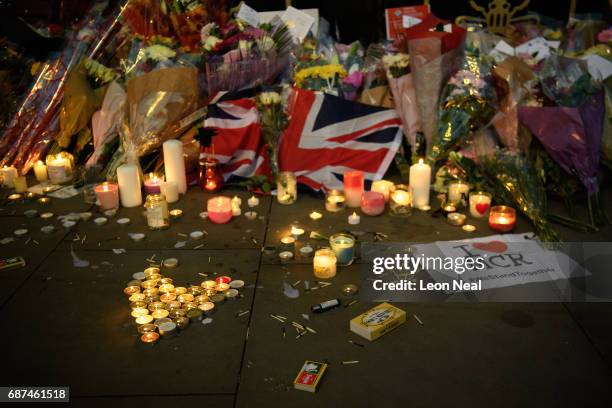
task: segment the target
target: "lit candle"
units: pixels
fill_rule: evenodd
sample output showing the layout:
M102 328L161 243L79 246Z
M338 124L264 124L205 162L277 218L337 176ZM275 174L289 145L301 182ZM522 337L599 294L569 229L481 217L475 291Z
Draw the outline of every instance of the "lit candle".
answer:
M235 216L240 216L241 214L241 205L242 201L239 197L235 196L234 196L231 201L232 211L232 215Z
M352 212L354 213L348 217L348 223L351 225L358 225L360 222L360 217L356 212Z
M142 315L144 316L140 316L135 319L136 324L141 325L145 324L149 324L154 320L154 316L150 315Z
M179 195L178 188L176 182L170 181L160 182L160 188L161 194L165 196L168 203L173 203L179 200Z
M483 192L472 192L469 196L470 215L475 218L484 218L490 206L492 198L490 194Z
M3 186L9 188L13 188L14 186L14 181L15 179L18 175L17 169L13 166L4 166L0 171L0 177Z
M454 212L455 213L449 213L447 216L447 220L450 225L457 226L461 226L465 223L466 218L465 214L458 213Z
M145 192L149 195L161 194L161 183L165 180L156 173L148 173L145 177L144 184Z
M255 195L252 195L247 201L248 206L251 208L255 207L259 205L260 201Z
M390 181L386 180L377 180L373 182L371 187L371 191L379 192L383 194L385 202L388 202L390 197L390 193L394 185L394 183Z
M349 171L344 173L344 189L346 201L346 205L350 207L355 208L360 206L362 193L364 192L364 176L363 172L359 171Z
M336 256L334 252L328 248L323 248L316 251L314 257L313 261L313 265L314 275L318 278L322 279L326 279L333 278L336 274L336 265L337 261Z
M327 193L325 205L326 211L331 212L339 212L345 208L345 201L344 192L337 190L331 190Z
M513 230L515 226L516 222L516 213L515 209L507 206L497 206L491 207L489 215L489 225L491 229L502 232L508 232Z
M71 181L73 176L71 156L70 154L65 152L60 153L55 155L49 155L47 158L47 172L49 180L54 184L63 184Z
M26 192L28 188L26 176L17 176L14 180L14 184L15 192L18 193L24 193Z
M281 250L285 251L289 251L293 253L293 252L295 248L295 243L296 239L293 237L285 237L281 239Z
M469 190L469 185L463 181L459 180L460 181L454 181L449 183L448 190L448 202L457 204L461 202L463 196L468 194Z
M199 309L203 311L205 316L208 316L212 314L214 310L215 306L214 303L210 302L204 302L198 306Z
M331 236L330 241L331 248L334 252L339 265L349 265L353 262L354 258L354 249L355 241L354 237L348 234L344 233L339 233Z
M314 211L309 214L309 218L316 221L316 220L320 220L323 216L320 212Z
M385 208L385 201L383 193L375 191L369 191L363 193L361 199L361 209L364 214L371 216L375 216L379 215L383 213Z
M142 333L141 339L142 343L148 344L152 344L156 343L159 339L159 334L155 332L147 332L143 334Z
M291 172L284 171L278 174L277 187L277 199L278 203L286 205L293 204L297 199L297 180L295 174Z
M301 236L305 233L305 231L304 229L293 226L291 228L291 234L295 240L299 240Z
M47 167L43 161L40 160L35 163L33 167L35 176L38 182L41 183L48 180L48 178Z
M429 205L431 174L431 167L423 162L423 159L419 159L418 163L415 164L410 167L410 172L409 179L412 190L414 206L418 208Z
M181 141L177 140L170 140L163 143L163 151L166 180L171 181L176 183L179 193L183 194L187 192L187 187L185 165L183 154L183 145Z
M253 221L251 220L255 220L257 217L257 212L253 211L248 211L244 214L247 219Z
M411 189L411 186L403 185L395 185L390 195L390 215L400 217L405 217L411 215L413 202L413 197Z
M104 210L113 209L118 208L119 204L119 189L117 184L105 182L94 187L94 191L99 202L100 208Z
M218 196L208 200L207 205L208 217L213 223L222 224L226 223L230 221L232 217L232 205L230 197Z
M139 172L137 165L133 164L125 164L117 167L117 175L120 197L122 206L129 208L140 206L142 202L141 186Z

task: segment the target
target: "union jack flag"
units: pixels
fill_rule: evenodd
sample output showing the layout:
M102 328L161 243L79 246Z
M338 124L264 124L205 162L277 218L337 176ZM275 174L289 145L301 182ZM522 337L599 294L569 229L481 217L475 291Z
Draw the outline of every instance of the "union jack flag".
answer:
M291 171L295 173L299 182L315 190L343 188L343 175L345 171L359 170L364 173L367 189L372 181L383 178L401 143L402 138L401 121L394 110L353 102L331 95L296 88L289 125L282 138L279 156L279 166L281 171Z

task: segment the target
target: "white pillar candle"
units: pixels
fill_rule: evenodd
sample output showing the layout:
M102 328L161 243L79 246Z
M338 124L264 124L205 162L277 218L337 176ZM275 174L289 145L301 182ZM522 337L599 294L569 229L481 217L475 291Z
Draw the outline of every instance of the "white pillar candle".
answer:
M431 167L427 164L423 162L423 159L419 159L419 162L411 166L410 169L409 182L412 189L414 207L421 208L429 205L430 188L431 178Z
M385 202L389 202L390 192L391 190L394 185L394 183L390 181L386 180L377 180L372 183L371 187L371 191L378 192L382 193L384 197Z
M18 193L23 193L27 192L28 187L27 183L27 179L26 176L19 176L14 179L14 184L15 192Z
M48 180L47 166L45 165L43 161L39 160L33 167L35 175L36 178L39 183L41 183Z
M182 194L186 193L187 188L185 164L183 154L183 145L181 141L177 140L168 140L163 145L164 162L165 168L166 180L175 182L178 188L178 192Z
M449 183L448 190L448 202L453 203L460 203L462 195L467 195L469 191L469 185L462 181L456 181Z
M1 175L0 179L2 180L2 184L4 187L13 188L14 186L14 181L15 179L18 175L17 169L13 166L4 166L0 171L0 175Z
M179 196L178 189L176 182L171 181L167 181L160 184L160 188L161 194L165 195L167 203L173 203L179 200Z
M122 206L128 208L140 206L142 203L142 198L140 178L138 168L135 164L125 164L117 167L117 176L118 180L120 197Z

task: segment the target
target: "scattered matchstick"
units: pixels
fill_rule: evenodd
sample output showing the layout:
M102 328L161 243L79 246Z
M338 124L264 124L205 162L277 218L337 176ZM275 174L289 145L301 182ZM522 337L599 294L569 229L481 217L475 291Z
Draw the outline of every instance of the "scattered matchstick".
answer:
M417 322L421 325L425 325L424 324L419 317L415 314L413 314L413 316Z
M362 348L365 347L363 344L355 342L352 340L348 340L349 343Z
M353 361L343 361L342 364L344 365L357 364L360 362L356 360L351 360Z

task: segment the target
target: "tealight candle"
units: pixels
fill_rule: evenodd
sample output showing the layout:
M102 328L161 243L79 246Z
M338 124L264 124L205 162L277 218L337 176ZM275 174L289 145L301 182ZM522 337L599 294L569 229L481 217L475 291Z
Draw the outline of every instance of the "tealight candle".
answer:
M248 206L251 208L255 207L259 205L260 201L255 195L252 195L247 201Z
M232 208L231 199L227 197L222 196L218 196L208 200L207 205L208 217L213 223L222 224L226 223L230 221L232 217Z
M278 255L281 262L289 262L294 256L293 252L289 251L283 251L278 254Z
M158 329L157 328L154 324L148 323L150 324L144 324L138 327L138 333L142 335L142 334L154 332Z
M28 187L27 183L27 179L26 176L17 176L14 180L14 184L15 192L18 193L23 193L27 192Z
M484 218L490 206L492 197L491 194L484 192L472 192L469 196L470 215L475 218Z
M371 216L375 216L379 215L383 213L385 208L385 201L383 193L378 192L374 191L363 192L361 199L361 209L364 214Z
M230 285L227 283L219 283L218 285L217 283L216 290L219 292L224 292L230 289Z
M179 200L179 192L178 187L176 182L172 181L166 181L160 183L160 188L161 194L165 196L167 203L173 203Z
M215 281L217 284L224 283L230 284L228 283L230 283L232 279L228 276L220 276L216 278Z
M148 344L152 344L156 343L159 339L159 334L155 332L147 332L143 334L142 335L140 339L141 339L142 343Z
M146 308L136 308L132 310L131 315L132 317L136 318L140 316L147 315L149 314L149 310Z
M309 214L309 218L316 221L316 220L320 220L323 216L320 212L314 211Z
M140 286L132 285L134 286L129 286L124 289L124 293L129 296L133 295L135 293L139 293L141 289Z
M119 188L117 184L105 182L94 187L94 191L99 202L100 208L104 210L114 209L118 208L119 204Z
M183 293L179 295L178 294L177 300L182 303L188 302L192 302L194 299L194 295L187 293Z
M165 309L157 309L152 312L152 317L156 319L168 317L169 315L169 311Z
M354 213L348 217L348 223L351 225L358 225L360 222L360 217L356 212L352 212Z
M448 184L448 201L451 203L456 204L461 202L463 195L467 196L469 189L469 185L461 180L454 181Z
M281 247L283 251L289 251L293 252L295 248L295 243L296 239L293 237L285 237L281 239Z
M151 172L145 175L144 182L144 187L147 194L150 195L161 194L161 183L164 182L163 176L161 176L156 173Z
M476 231L476 227L474 225L468 224L466 224L462 226L463 231L466 232L470 233Z
M18 175L17 169L13 166L5 166L0 169L0 179L2 182L3 187L12 188L14 187L14 181L15 179Z
M405 217L410 216L412 212L413 198L413 192L411 186L403 185L395 185L390 195L390 215L398 217Z
M129 298L129 299L131 302L140 301L144 301L145 297L146 296L142 293L133 293Z
M257 212L253 211L248 211L244 214L247 219L252 221L256 219L257 217Z
M354 258L354 250L355 240L353 236L345 233L339 233L331 236L329 241L332 249L334 251L337 261L338 265L349 265L353 262Z
M305 232L304 229L293 226L291 228L291 234L295 240L299 240Z
M345 198L343 192L338 190L329 190L326 196L325 207L326 211L331 212L339 212L345 208Z
M360 171L349 171L344 173L344 189L346 201L346 206L354 208L359 207L361 202L361 197L364 191L364 173Z
M160 301L165 302L163 303L168 303L175 300L177 296L175 293L165 293L160 297Z
M423 159L419 159L418 163L415 164L410 167L409 182L410 186L412 189L413 200L414 206L418 208L429 205L431 174L431 167L427 164L424 163Z
M33 168L36 179L39 183L40 183L44 182L48 180L47 166L46 165L43 161L39 160L34 164Z
M212 314L214 311L215 306L214 303L210 302L204 302L197 307L204 312L204 315L208 316Z
M7 198L12 201L16 201L21 199L23 195L14 193L14 194L9 195Z
M371 187L371 191L382 193L384 197L385 202L388 202L390 198L390 194L393 188L394 184L393 182L386 180L377 180L372 183Z
M208 280L201 283L202 288L203 288L206 290L214 289L216 287L217 283L213 280Z
M322 279L326 279L333 278L336 274L336 267L337 261L335 253L331 249L327 248L323 248L316 251L314 257L313 261L313 265L314 275L318 278Z
M135 319L135 323L139 325L148 324L149 324L154 320L154 316L150 315L142 315L144 316L140 316Z
M178 328L178 329L182 330L187 328L189 326L190 322L189 318L185 317L178 317L173 320L176 324Z
M497 206L491 207L489 217L489 225L491 229L502 232L508 232L513 230L515 226L516 222L516 213L515 209L507 206Z
M443 214L446 215L456 212L457 209L455 205L453 204L445 204L441 209Z
M454 213L449 213L447 216L447 220L449 224L455 226L459 226L463 225L466 219L466 218L465 214L464 214L453 212Z
M173 293L175 288L174 285L167 283L168 284L164 284L160 285L159 290L159 292L164 293Z

